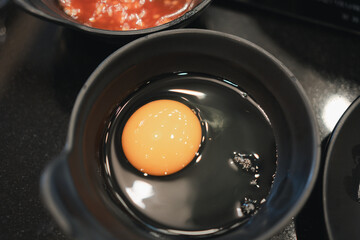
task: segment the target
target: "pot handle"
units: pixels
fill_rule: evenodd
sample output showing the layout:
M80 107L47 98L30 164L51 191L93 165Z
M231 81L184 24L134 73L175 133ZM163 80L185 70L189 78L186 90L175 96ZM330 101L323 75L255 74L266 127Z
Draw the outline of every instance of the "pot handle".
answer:
M77 193L70 174L70 170L67 162L68 154L64 151L54 160L50 163L41 176L40 186L42 199L46 206L62 229L70 236L80 240L87 240L98 239L107 240L114 239L94 218L87 210L80 199Z

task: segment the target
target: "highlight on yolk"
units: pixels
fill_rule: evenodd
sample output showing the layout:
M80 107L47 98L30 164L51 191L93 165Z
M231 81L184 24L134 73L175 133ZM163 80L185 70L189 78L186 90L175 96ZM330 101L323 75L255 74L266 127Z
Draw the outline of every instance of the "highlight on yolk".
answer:
M149 175L158 176L168 175L179 171L189 164L195 157L201 143L202 133L200 121L192 110L182 103L172 100L157 100L146 104L133 113L126 123L122 135L122 148L127 159L136 169Z

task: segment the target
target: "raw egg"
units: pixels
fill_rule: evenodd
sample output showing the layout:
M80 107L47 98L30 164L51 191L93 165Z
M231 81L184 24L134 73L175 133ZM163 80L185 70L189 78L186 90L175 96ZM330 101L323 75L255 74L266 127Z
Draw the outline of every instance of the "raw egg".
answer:
M144 105L134 112L127 121L122 132L122 148L127 159L134 167L145 174L156 176L162 176L176 173L188 165L195 157L198 153L202 137L202 131L200 121L194 112L186 105L177 101L164 99L150 102Z
M185 73L181 72L156 76L137 88L115 108L104 133L102 159L106 188L114 202L138 224L160 236L175 235L181 239L198 238L206 239L217 236L243 224L254 215L265 202L271 188L276 169L277 153L275 137L269 118L254 99L229 79L225 79L199 73Z

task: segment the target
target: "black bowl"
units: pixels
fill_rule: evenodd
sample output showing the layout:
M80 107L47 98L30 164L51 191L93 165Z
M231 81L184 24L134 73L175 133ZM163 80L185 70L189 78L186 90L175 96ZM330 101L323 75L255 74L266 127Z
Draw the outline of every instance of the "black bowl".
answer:
M360 234L360 229L357 227L360 220L360 197L359 193L360 175L360 120L360 96L350 105L337 124L331 136L327 150L323 180L323 204L325 220L328 235L330 240L343 239L357 239Z
M275 179L267 200L256 215L252 216L244 225L220 235L205 236L206 238L237 239L267 239L279 231L300 211L311 191L318 173L320 145L315 119L303 90L298 81L278 60L259 47L243 39L226 34L205 30L186 29L188 30L173 30L149 35L124 46L109 57L98 67L85 84L79 94L72 113L66 146L59 158L51 163L43 175L41 188L46 205L64 230L77 239L111 239L115 238L128 239L184 239L185 236L169 235L158 232L149 226L145 227L130 217L109 199L101 172L99 151L108 120L116 106L125 99L136 89L151 79L164 73L183 72L198 72L227 79L240 86L257 101L270 119L277 142L278 160ZM202 236L187 236L188 239L196 239Z
M128 38L132 39L138 37L148 34L168 29L172 29L179 28L185 26L195 19L206 7L210 4L211 0L195 0L199 3L193 8L180 17L172 21L156 27L138 30L124 31L116 31L106 30L95 28L89 27L85 25L79 23L64 13L58 4L57 0L14 0L17 4L30 13L41 18L55 22L69 27L100 36L114 38L119 37Z

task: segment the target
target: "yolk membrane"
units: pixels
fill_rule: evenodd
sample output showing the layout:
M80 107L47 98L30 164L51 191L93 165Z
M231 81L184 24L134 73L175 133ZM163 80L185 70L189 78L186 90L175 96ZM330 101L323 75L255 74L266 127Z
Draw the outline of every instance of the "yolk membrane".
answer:
M177 101L164 99L153 101L144 105L134 112L125 124L122 135L122 148L127 159L135 168L144 173L155 176L160 176L172 174L178 172L186 166L193 160L197 153L201 143L202 133L200 121L193 111L184 104Z

